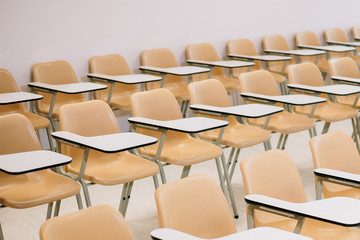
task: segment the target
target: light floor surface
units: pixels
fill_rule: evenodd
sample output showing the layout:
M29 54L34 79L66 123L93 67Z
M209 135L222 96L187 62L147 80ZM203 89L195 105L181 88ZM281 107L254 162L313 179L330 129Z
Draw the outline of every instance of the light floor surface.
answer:
M126 220L130 228L135 240L141 240L150 239L150 232L158 227L157 212L154 197L154 187L152 178L135 181L133 188L132 193L127 212ZM47 205L25 209L19 209L5 208L1 209L0 219L4 234L5 240L26 240L39 239L39 231L40 227L45 220ZM309 200L315 200L315 191L312 158L308 142L310 138L307 130L299 133L289 135L285 151L288 153L295 163L299 171ZM93 205L106 204L113 206L117 209L119 204L122 187L122 185L109 187L97 185L91 185L89 190ZM239 213L239 218L234 220L238 231L246 230L246 221L243 183L239 166L237 166L233 177L232 184L236 200ZM206 162L195 165L191 168L190 175L198 174L200 173L209 175L219 182L214 159ZM75 196L62 201L60 215L73 212L77 210L77 206ZM182 168L177 166L166 166L165 171L168 182L178 180L181 174ZM264 151L263 144L241 150L239 160L249 156L255 155ZM339 129L351 134L352 130L350 120L337 123L331 124L330 131ZM275 148L280 134L273 134L271 140L273 149ZM317 122L317 132L321 133L323 122ZM226 157L229 155L229 149L225 149Z

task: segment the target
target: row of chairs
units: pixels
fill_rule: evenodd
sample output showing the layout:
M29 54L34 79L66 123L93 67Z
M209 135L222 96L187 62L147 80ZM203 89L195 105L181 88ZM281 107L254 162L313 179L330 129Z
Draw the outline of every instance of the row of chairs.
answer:
M159 224L159 228L168 228L183 232L204 239L214 239L224 237L236 233L237 231L224 195L215 181L206 175L196 175L163 185L156 190L155 197L157 207ZM246 194L259 194L287 201L300 203L308 201L304 191L301 179L296 167L289 156L281 150L271 150L243 160L241 164L241 169ZM41 227L40 240L57 239L94 239L105 234L114 238L119 237L131 240L133 238L122 216L111 207L105 205L93 207L49 220ZM309 142L313 154L314 168L328 167L358 174L360 170L359 155L355 145L350 136L341 131L336 131L321 136L315 137ZM300 234L317 239L359 239L360 229L341 227L317 220L306 219ZM255 210L254 217L255 227L268 226L283 229L291 232L295 227L297 221L273 214ZM347 196L358 198L360 190L336 184L324 182L324 197ZM338 161L339 157L345 161Z

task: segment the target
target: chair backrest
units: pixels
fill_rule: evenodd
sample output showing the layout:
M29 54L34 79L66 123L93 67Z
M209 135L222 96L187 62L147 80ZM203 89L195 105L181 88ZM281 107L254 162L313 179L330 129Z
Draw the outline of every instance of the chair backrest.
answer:
M338 130L321 135L315 137L310 140L310 147L312 154L314 166L314 169L319 168L328 168L352 173L356 174L360 174L360 157L356 146L354 142L351 137L342 131Z
M263 37L262 41L264 50L265 49L282 50L290 50L290 47L285 37L281 35L269 35L271 36L267 36Z
M159 224L159 228L171 228L180 231L202 238L213 239L236 233L236 228L227 202L219 186L213 179L205 175L196 175L160 186L155 193L155 198L158 212Z
M283 151L276 149L274 149L243 159L240 164L241 171L243 178L245 195L252 194L259 194L287 201L300 203L303 202L307 202L307 198L303 186L299 173L295 165L289 156Z
M328 29L324 31L324 36L326 41L337 41L348 42L349 40L346 34L343 29L338 28L334 28L332 29Z
M228 107L232 106L230 99L224 86L221 82L215 79L209 79L201 81L190 83L188 86L189 95L191 104L202 104L221 107ZM229 116L228 120L230 125L238 123L238 122L234 116ZM219 117L209 116L205 116L220 119L224 119ZM202 115L197 115L200 116Z
M359 39L360 37L360 25L356 25L358 26L354 26L352 29L352 34L353 38Z
M188 45L186 48L186 59L189 60L193 60L212 61L219 61L220 59L218 55L214 46L208 43L199 43L201 44L196 44ZM224 76L225 74L222 68L220 67L215 67L212 73L213 78L214 77L219 76ZM203 80L208 78L208 74L207 73L205 74L200 74L193 76L193 81Z
M340 58L332 59L329 62L331 76L340 76L356 78L360 78L360 74L359 69L356 63L352 58L348 57L344 57Z
M177 61L175 56L171 50L167 48L158 48L160 49L145 50L141 52L140 57L141 65L159 67L167 68L172 67L178 67L179 65ZM170 83L174 82L183 81L183 78L179 76L171 75L167 75L166 78L165 83ZM149 90L150 89L159 88L160 84L159 82L156 82L152 83L148 83L147 85Z
M110 206L106 205L98 205L72 213L47 220L41 227L40 232L40 240L59 240L63 239L72 240L99 240L97 239L110 240L118 239L125 240L133 240L133 237L125 220L121 214L117 210Z
M10 72L8 70L4 69L0 69L0 93L20 92L19 91L19 89L14 78ZM4 114L13 113L24 111L28 111L23 103L16 103L18 104L14 104L4 105L0 106L0 115Z
M95 56L89 59L89 69L90 73L96 73L110 75L127 75L132 73L125 59L121 55L117 54L111 54L113 55ZM134 91L137 89L135 84L128 84L116 83L113 92L113 96L120 94L127 91ZM106 84L108 85L108 89L100 91L96 91L95 94L96 98L101 99L105 99L106 101L108 95L110 84Z
M29 120L24 116L20 114L10 114L8 115L0 116L0 135L1 133L0 142L0 155L22 152L40 150L42 149L39 141L35 131Z
M258 70L258 71L242 73L239 77L240 83L240 91L243 92L248 92L269 95L280 95L280 92L277 85L275 80L271 73L265 70Z
M252 55L254 56L259 55L257 50L255 46L251 40L249 39L238 39L236 40L232 40L228 41L226 45L227 53L230 54ZM248 70L245 68L236 68L231 70L233 71L232 72L234 77L238 77L239 74ZM255 65L251 67L251 70L258 70L262 69L260 61L254 61Z
M222 83L215 79L209 79L204 81L189 83L188 87L190 99L191 104L202 104L221 107L228 107L232 105L226 90Z
M306 62L305 63L297 64L292 65L288 66L288 75L289 83L294 83L307 85L314 86L321 86L325 85L322 75L319 69L314 63Z
M38 63L32 66L32 81L45 83L52 84L61 84L78 83L78 80L73 69L69 63L63 60L43 63ZM65 104L71 102L78 102L86 100L82 94L66 94L58 93L56 99L55 105L58 104ZM36 101L36 105L39 111L43 112L47 112L51 101L52 95L44 92L38 92L45 97L40 101Z
M135 117L143 117L158 120L163 120L163 121L179 119L183 118L179 105L171 91L167 89L163 88L159 88L144 92L139 92L132 95L130 100L131 104L132 115ZM160 138L160 133L150 130L138 128L138 132L143 134L152 136ZM183 136L187 136L187 134L177 132L169 131L168 132L166 137L167 141L173 137Z
M59 126L61 131L66 131L81 135L82 136L97 136L101 135L119 133L120 129L115 116L108 104L103 101L99 100L90 101L64 105L60 110L59 119ZM83 153L82 149L77 148L67 145L62 145L61 149L63 154L71 156L73 158L73 162L70 164L74 164L78 161L81 161L81 157ZM98 154L99 156L106 153L94 151L90 151L90 154Z
M295 34L295 41L296 45L308 45L319 46L321 45L319 40L315 33L311 31L306 31L304 32L300 32Z

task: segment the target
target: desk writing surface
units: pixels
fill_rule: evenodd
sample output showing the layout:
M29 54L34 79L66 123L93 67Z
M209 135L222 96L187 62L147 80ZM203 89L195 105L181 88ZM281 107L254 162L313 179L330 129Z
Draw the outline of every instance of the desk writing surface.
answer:
M179 119L166 121L155 120L153 119L138 117L131 117L127 120L131 123L141 125L145 125L149 126L162 128L175 131L190 133L196 133L200 132L214 129L224 127L228 125L228 122L226 121L216 119L201 117L196 117Z
M44 83L40 82L31 82L27 84L29 85L27 86L51 91L64 93L69 94L74 94L88 92L105 89L108 87L106 85L88 82L84 82L65 84L61 84L57 85Z
M327 41L328 43L333 44L338 44L343 45L356 47L360 47L360 42L351 42L335 41Z
M347 82L349 83L360 84L360 78L354 78L339 76L332 76L331 78L336 81Z
M43 96L38 94L31 93L25 92L12 92L8 93L0 93L0 105L4 105L18 103L30 101L39 100L43 98Z
M11 154L0 155L0 170L10 174L21 174L40 170L44 169L58 166L70 163L72 159L70 157L54 152L46 150L39 150L35 151L22 152Z
M325 51L315 50L306 49L290 50L278 50L268 49L264 49L264 52L275 53L280 53L289 55L304 56L313 56L325 54Z
M315 175L319 176L328 177L332 177L341 180L349 181L353 183L360 184L360 175L336 170L325 168L319 168L314 170Z
M229 57L235 57L249 59L253 60L266 61L270 62L273 61L284 61L291 60L291 58L289 57L284 56L270 55L251 55L233 54L228 54Z
M353 47L344 46L336 45L319 46L311 45L298 45L298 47L303 48L307 48L311 49L327 51L332 52L343 52L353 51L357 50Z
M157 81L161 81L163 79L162 78L157 76L146 74L139 74L119 75L110 75L94 73L92 73L87 75L88 77L93 78L99 79L126 84L135 84L151 82Z
M344 96L359 93L360 91L360 87L358 86L346 85L340 84L334 85L316 86L312 86L300 84L287 84L288 88L291 88L301 90L323 93L334 95Z
M73 143L103 152L109 153L113 153L132 149L156 143L157 142L157 138L152 137L141 134L130 132L119 133L103 135L99 136L87 137L64 131L53 132L52 135L53 137L59 139Z
M315 104L324 102L328 101L325 98L306 95L299 94L285 95L281 95L273 96L254 93L249 93L245 92L240 94L242 95L240 96L253 98L261 100L267 100L280 103L294 105L301 106Z
M281 211L288 212L288 213L298 215L315 219L343 226L352 227L360 225L360 200L352 198L344 197L336 197L301 203L297 203L289 202L262 195L251 194L244 197L247 203L270 208Z
M250 104L240 105L228 107L219 107L207 105L199 104L192 104L194 105L190 105L190 109L195 110L202 110L210 112L225 114L248 118L256 118L263 117L274 114L282 111L285 110L281 107L265 105L266 104Z
M188 63L192 63L201 64L209 66L221 67L228 68L234 68L249 67L255 65L253 62L240 61L234 60L216 61L211 61L193 60L187 60Z
M218 240L311 240L311 238L279 229L267 227L260 227L236 233L215 239ZM153 239L164 240L206 240L201 238L169 228L161 228L152 231L151 235Z
M164 74L168 74L180 76L186 76L196 74L205 73L210 72L210 69L202 67L194 66L181 66L175 67L165 68L150 66L140 66L139 68L140 70L144 70L152 72Z

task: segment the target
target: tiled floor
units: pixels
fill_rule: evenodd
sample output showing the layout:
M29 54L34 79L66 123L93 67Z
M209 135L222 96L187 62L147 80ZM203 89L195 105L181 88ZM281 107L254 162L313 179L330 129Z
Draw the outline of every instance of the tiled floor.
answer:
M154 188L152 178L148 178L134 183L132 196L130 201L126 218L135 239L140 240L150 239L149 233L158 226L156 208L154 198ZM45 220L46 210L46 206L41 206L28 209L20 210L8 208L1 209L0 219L4 234L6 240L23 240L38 239L40 226ZM307 195L310 201L315 199L314 184L314 178L312 170L312 161L311 154L308 143L309 141L309 136L308 132L301 132L289 136L287 145L285 151L291 156L300 172ZM122 186L107 187L94 185L89 187L93 205L104 204L108 204L118 208ZM239 167L236 167L235 173L232 181L240 218L234 220L239 231L246 229L245 206L243 198L243 189L242 180ZM213 160L193 166L191 170L190 174L204 173L209 175L218 181L215 163ZM165 170L168 182L173 181L179 178L181 173L182 168L175 166L166 166ZM77 210L75 197L62 201L61 215ZM248 156L254 155L264 151L262 144L251 148L242 150L240 156L240 160ZM343 130L349 134L351 133L351 124L349 120L344 122L336 123L331 126L330 131L337 129ZM272 147L276 146L279 135L273 133L272 140ZM320 121L316 126L319 133L323 125ZM227 155L229 151L225 150Z

